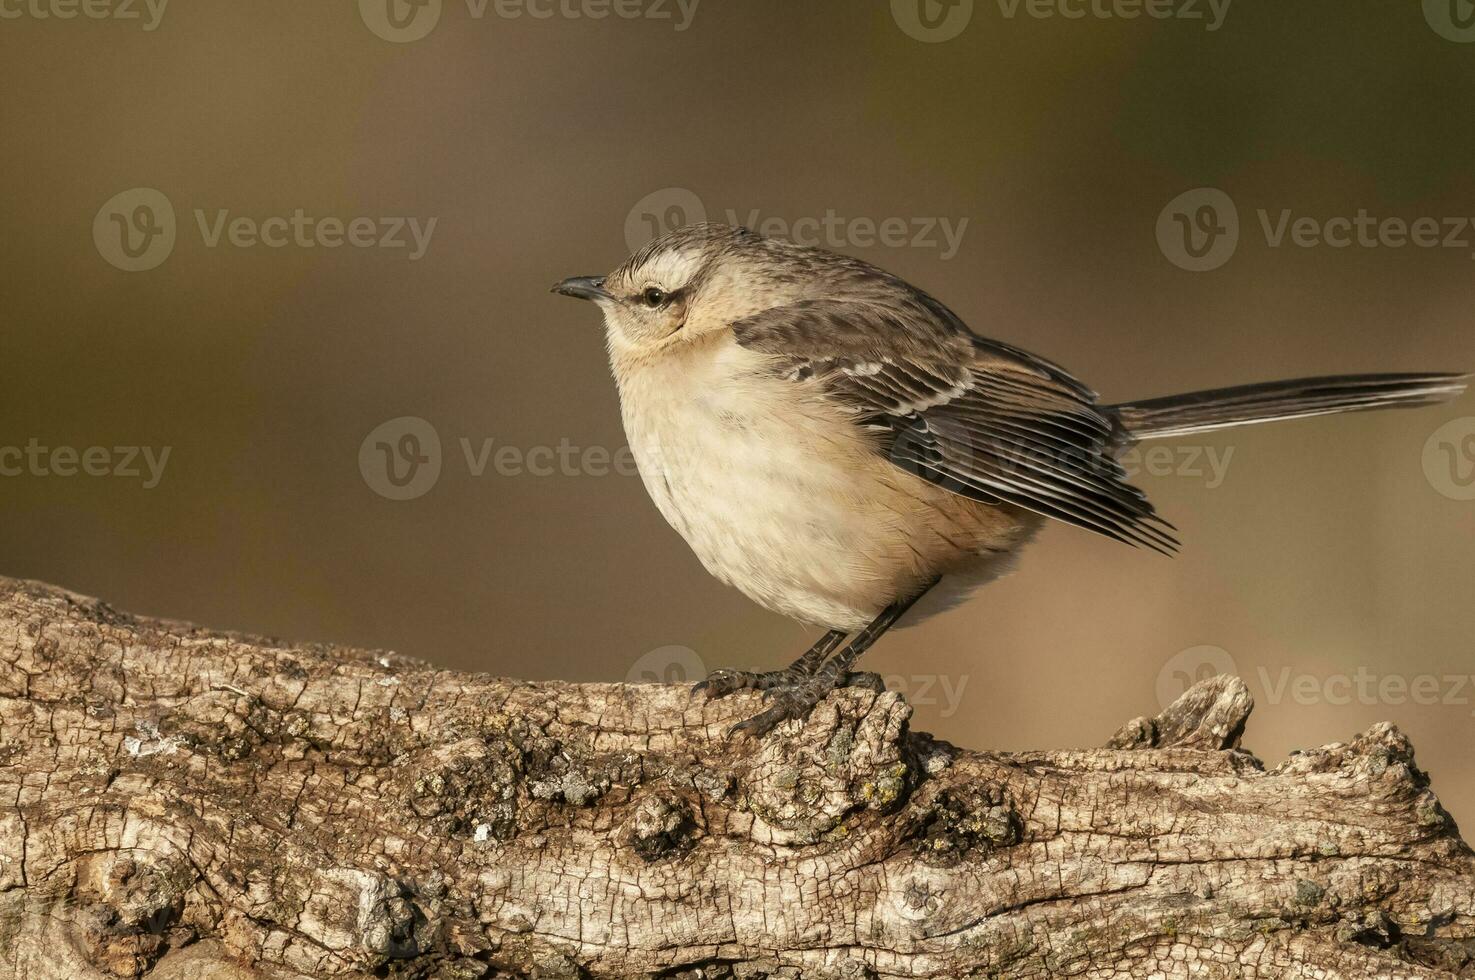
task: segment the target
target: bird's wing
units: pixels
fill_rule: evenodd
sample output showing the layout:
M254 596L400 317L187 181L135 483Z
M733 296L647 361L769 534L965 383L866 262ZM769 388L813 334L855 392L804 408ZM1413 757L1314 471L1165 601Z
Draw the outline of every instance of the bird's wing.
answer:
M735 322L733 332L740 346L772 357L773 371L792 383L808 386L852 416L856 425L876 433L877 449L901 468L959 495L987 503L1007 503L1133 544L1171 554L1178 547L1170 525L1159 517L1143 493L1126 483L1125 472L1115 458L1123 433L1115 419L1096 402L1096 394L1055 364L1008 345L975 336L930 297L919 296L903 304L804 300Z

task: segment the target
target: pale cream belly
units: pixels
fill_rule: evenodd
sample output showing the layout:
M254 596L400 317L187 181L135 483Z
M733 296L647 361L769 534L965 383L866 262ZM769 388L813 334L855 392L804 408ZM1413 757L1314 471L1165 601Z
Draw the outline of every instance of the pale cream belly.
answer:
M719 387L668 406L664 412L626 413L627 432L649 494L668 521L686 540L708 571L765 607L805 623L848 630L862 628L891 602L912 597L940 575L945 581L903 621L916 622L961 600L972 589L1007 569L1008 560L1040 524L1038 518L1015 509L988 506L949 493L898 468L876 453L862 432L844 420L799 410L812 407L770 403L750 389L730 398Z

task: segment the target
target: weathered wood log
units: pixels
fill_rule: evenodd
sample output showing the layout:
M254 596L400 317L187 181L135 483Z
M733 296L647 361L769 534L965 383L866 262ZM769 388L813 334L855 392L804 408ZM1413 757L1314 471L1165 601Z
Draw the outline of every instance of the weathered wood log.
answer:
M1132 721L1099 750L1002 754L964 751L908 729L909 708L897 694L852 690L830 696L806 723L789 722L761 741L727 740L725 728L757 708L757 694L703 704L678 687L525 683L444 671L398 657L260 640L123 615L100 603L37 584L0 581L0 975L45 980L307 977L1049 978L1060 977L1422 978L1475 975L1475 864L1396 729L1382 724L1349 741L1298 754L1270 771L1237 744L1252 702L1242 682L1225 676L1198 685L1158 718Z

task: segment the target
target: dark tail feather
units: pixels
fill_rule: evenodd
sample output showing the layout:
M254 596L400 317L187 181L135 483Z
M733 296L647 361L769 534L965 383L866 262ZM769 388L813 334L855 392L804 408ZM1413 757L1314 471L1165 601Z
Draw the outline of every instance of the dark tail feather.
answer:
M1185 394L1114 406L1123 426L1133 439L1167 438L1253 423L1385 408L1429 406L1463 394L1469 375L1431 373L1427 374L1382 374L1331 376L1263 383Z

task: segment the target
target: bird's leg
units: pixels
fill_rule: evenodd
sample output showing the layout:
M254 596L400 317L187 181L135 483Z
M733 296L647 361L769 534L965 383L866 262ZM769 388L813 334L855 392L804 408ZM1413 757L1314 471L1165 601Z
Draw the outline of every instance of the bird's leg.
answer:
M792 718L804 718L831 691L850 684L859 677L874 677L874 675L859 675L851 672L855 662L909 609L936 583L935 579L915 595L889 605L842 650L808 677L789 687L770 689L769 694L775 703L757 716L733 726L729 734L744 734L761 737L783 721Z
M704 692L709 700L723 697L739 690L754 689L762 691L783 687L793 687L814 674L829 656L844 640L848 634L840 630L831 630L819 639L808 651L787 667L780 671L759 672L719 669L693 687L693 693Z

